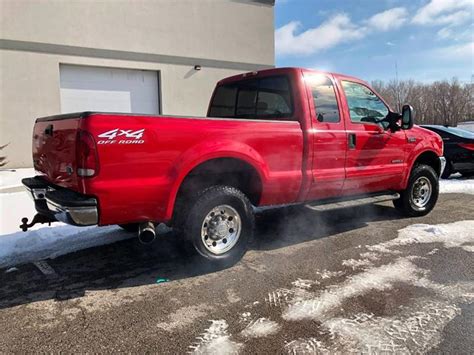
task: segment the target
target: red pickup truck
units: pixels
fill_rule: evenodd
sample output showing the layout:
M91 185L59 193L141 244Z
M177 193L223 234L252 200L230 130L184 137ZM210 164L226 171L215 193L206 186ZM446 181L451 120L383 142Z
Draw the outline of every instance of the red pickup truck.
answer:
M165 223L180 231L196 254L213 264L230 264L242 257L254 227L254 213L258 207L303 204L312 209L321 210L392 200L396 208L408 216L423 216L432 210L438 198L438 179L444 168L442 140L437 134L413 125L412 108L406 104L401 114L393 112L380 96L366 83L353 77L298 68L280 68L247 73L227 78L218 82L210 102L207 117L159 116L113 113L89 112L59 115L36 119L33 136L33 162L39 175L22 181L32 194L38 213L30 224L24 219L21 227L25 230L35 222L61 221L78 226L119 224L126 230L138 230L139 238L145 242L154 239L156 223Z

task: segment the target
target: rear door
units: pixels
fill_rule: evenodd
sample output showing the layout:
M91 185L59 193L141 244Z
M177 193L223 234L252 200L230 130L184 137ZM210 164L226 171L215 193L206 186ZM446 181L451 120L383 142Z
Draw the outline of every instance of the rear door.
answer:
M355 79L339 77L339 85L342 95L346 96L343 112L346 125L347 139L346 178L344 185L343 194L346 195L375 192L385 190L394 189L398 186L402 175L406 167L404 148L406 144L406 136L403 130L394 132L384 127L384 123L377 122L388 116L389 108L385 102L364 83Z
M305 74L305 80L307 87L307 94L310 99L311 117L312 128L310 131L310 140L313 146L312 169L312 182L307 196L307 200L312 200L339 196L342 191L345 178L345 166L347 146L344 120L340 112L340 102L335 87L335 83L331 75L307 72Z

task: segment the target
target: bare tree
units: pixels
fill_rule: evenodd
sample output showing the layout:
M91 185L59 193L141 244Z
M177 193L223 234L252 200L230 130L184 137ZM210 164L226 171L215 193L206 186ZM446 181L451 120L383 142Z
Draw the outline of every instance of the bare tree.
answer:
M416 114L416 122L426 124L439 124L455 126L460 122L474 119L474 115L473 111L474 107L474 88L473 84L461 84L455 77L450 81L438 81L431 84L420 83L411 79L402 81L392 80L387 83L379 80L372 82L374 88L389 104L393 110L400 112L404 104L410 104L414 107Z

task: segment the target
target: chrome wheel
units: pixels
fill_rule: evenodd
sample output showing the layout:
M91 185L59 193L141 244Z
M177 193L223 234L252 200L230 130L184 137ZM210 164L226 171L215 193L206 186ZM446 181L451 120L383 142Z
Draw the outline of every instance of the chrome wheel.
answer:
M242 223L239 213L232 207L228 205L219 205L211 210L204 219L201 229L201 238L205 248L214 254L222 254L228 251L234 247L238 240L242 229Z
M412 188L410 201L413 207L419 210L424 209L430 200L432 194L433 188L431 182L427 177L421 176L414 183Z

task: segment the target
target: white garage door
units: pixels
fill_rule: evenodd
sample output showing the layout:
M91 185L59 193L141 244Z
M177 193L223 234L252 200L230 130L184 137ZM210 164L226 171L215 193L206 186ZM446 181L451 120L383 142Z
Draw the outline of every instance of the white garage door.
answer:
M159 93L158 72L152 71L96 67L69 65L60 65L60 85L61 107L62 113L88 111L119 112L130 113L159 114Z

